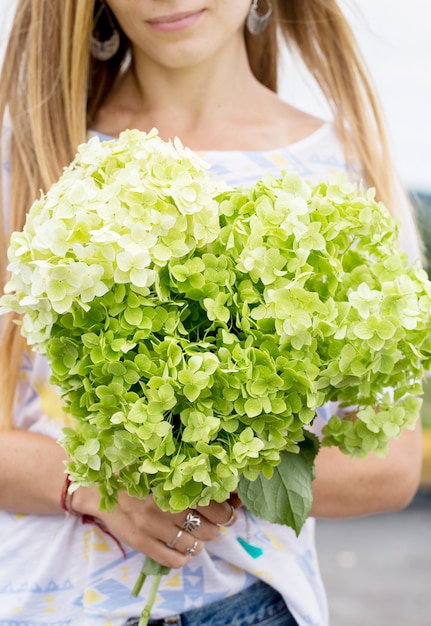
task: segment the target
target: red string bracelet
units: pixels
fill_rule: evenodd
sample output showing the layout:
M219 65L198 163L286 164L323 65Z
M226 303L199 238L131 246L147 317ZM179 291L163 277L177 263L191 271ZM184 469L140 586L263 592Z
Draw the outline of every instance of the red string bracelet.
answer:
M71 487L72 482L68 473L66 473L65 478L61 492L60 501L61 508L64 510L67 516L72 515L80 515L72 508L72 500L73 494L69 490L70 485Z
M81 517L82 524L92 524L94 525L105 534L109 536L116 544L122 553L124 558L126 558L126 551L121 543L111 532L100 519L92 515L82 514L74 510L72 505L73 491L71 494L69 489L72 483L70 475L66 473L60 497L60 503L61 507L65 512L67 517L71 515Z

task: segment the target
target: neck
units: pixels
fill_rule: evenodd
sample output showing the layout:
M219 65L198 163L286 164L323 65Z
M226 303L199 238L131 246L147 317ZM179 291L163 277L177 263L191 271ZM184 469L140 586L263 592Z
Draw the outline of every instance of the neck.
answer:
M197 64L179 68L162 67L146 57L140 57L138 50L133 63L111 98L107 103L107 110L113 105L118 119L118 113L123 114L129 119L117 122L124 127L132 127L148 130L152 127L157 127L163 139L172 139L177 135L189 147L199 149L205 144L211 143L211 132L216 137L222 128L229 129L231 125L240 124L253 99L252 94L263 87L255 79L250 69L244 43L235 43L236 50L224 49L216 56Z

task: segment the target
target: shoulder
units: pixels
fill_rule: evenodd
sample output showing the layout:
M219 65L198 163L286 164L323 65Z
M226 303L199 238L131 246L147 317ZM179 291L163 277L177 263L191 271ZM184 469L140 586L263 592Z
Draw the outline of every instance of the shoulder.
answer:
M248 140L252 145L248 149L264 151L276 147L293 145L312 135L325 124L326 120L312 115L291 105L277 94L260 85L248 99L253 103L242 109L242 115L240 123L236 120L237 128L236 144L240 144Z
M273 106L272 117L273 122L275 122L276 130L280 139L284 138L284 145L290 145L302 140L307 137L311 136L328 122L321 118L312 115L302 110L295 107L284 101L277 96Z

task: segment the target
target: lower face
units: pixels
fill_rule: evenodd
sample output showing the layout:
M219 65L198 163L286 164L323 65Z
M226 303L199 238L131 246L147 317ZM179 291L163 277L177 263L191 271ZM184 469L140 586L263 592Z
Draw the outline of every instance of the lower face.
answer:
M106 0L108 4L131 43L136 56L145 57L153 62L168 68L177 68L199 63L207 60L233 42L242 41L244 23L251 4L250 0L129 0Z

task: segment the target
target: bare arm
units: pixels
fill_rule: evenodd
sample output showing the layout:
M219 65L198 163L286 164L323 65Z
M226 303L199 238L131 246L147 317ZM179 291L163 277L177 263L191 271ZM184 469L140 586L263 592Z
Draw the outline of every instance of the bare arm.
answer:
M118 504L113 513L101 512L99 508L99 494L97 488L78 488L73 497L73 509L78 513L98 517L115 537L119 540L168 567L183 567L193 556L186 553L187 548L192 548L197 555L202 550L206 541L214 539L219 531L219 526L228 520L234 522L237 516L227 504L214 502L205 507L197 507L201 518L200 527L191 535L181 529L187 512L175 514L161 511L151 497L141 500L129 497L125 492L120 494ZM9 431L0 431L0 509L21 513L26 513L54 515L63 513L60 502L60 497L65 479L65 451L52 438L16 429ZM181 530L174 550L165 545L174 539Z
M56 514L61 513L60 498L61 489L65 479L65 468L63 461L66 457L64 450L51 438L23 430L15 429L0 432L0 509L13 511L19 513Z
M421 429L419 423L416 431L404 431L400 438L391 442L389 455L384 460L371 455L365 460L351 459L334 448L322 448L316 460L316 478L313 484L314 500L311 514L317 517L347 517L399 509L407 505L416 491L420 478L422 455ZM60 495L64 480L64 451L55 441L47 437L20 430L0 431L0 508L20 513L61 514ZM136 545L137 526L139 517L144 520L147 513L157 518L153 503L139 504L126 496L115 514L101 514L98 510L99 497L96 489L80 488L74 496L74 507L80 512L102 517L107 525L119 534L122 528L128 527L131 537L127 537L121 532L122 538L131 545ZM227 513L221 509L207 514L216 522ZM129 520L126 525L124 515ZM137 509L140 515L136 519Z
M422 443L420 422L414 431L403 431L399 439L390 441L388 457L381 459L372 454L365 459L351 459L336 448L321 448L316 459L316 477L313 483L313 492L314 498L311 515L318 517L350 517L401 509L408 505L419 486L422 462Z

